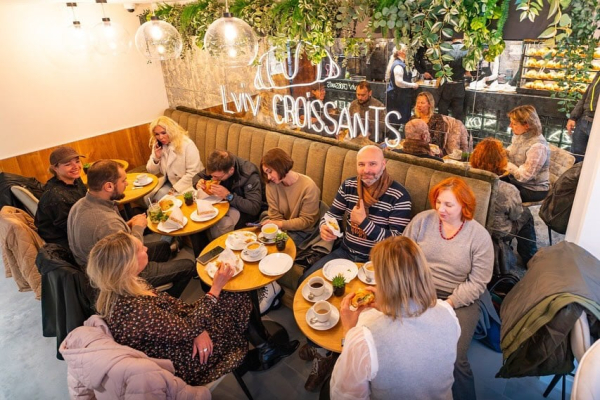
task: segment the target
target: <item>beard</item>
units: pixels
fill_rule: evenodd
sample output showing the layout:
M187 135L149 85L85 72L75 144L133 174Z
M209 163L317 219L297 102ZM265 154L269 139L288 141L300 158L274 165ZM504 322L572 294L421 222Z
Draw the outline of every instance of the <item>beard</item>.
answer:
M364 184L368 187L372 185L379 180L383 173L384 169L383 167L378 173L372 174L365 174L361 175L361 179Z
M110 200L114 201L118 201L123 199L125 196L124 192L118 193L117 194L116 192L111 194Z

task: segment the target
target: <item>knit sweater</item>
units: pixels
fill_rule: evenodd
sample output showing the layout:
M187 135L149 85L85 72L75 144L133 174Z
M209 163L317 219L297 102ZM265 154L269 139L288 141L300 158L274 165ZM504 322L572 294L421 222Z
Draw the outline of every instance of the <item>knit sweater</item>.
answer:
M507 169L519 183L524 188L534 191L547 191L549 188L549 175L550 153L549 147L547 142L543 135L539 135L527 132L521 135L514 135L511 144L507 149L509 161Z
M433 275L435 287L438 292L451 293L448 297L456 308L470 305L484 292L493 272L494 252L490 235L484 227L474 220L465 221L463 227L453 239L449 240L442 238L439 229L440 220L435 210L427 210L416 215L404 231L404 236L411 238L419 245L425 256Z
M370 251L374 245L388 237L401 235L411 218L411 199L409 193L400 183L393 181L387 191L368 210L368 215L359 226L366 233L366 238L362 238L352 233L350 229L350 213L358 201L357 186L357 177L352 177L343 182L327 214L331 217L336 218L342 227L343 214L347 213L347 224L348 228L345 232L342 243L345 248L358 259L368 258ZM325 223L325 219L321 219L321 225Z
M79 200L72 208L69 214L68 221L68 236L69 246L74 256L76 262L81 266L86 266L90 251L97 242L103 238L113 233L124 231L132 234L142 241L144 228L140 226L129 227L116 208L115 202L102 199L93 195L88 192L85 197Z
M266 196L268 204L268 219L282 221L282 229L290 231L311 231L318 219L319 215L320 193L319 189L311 178L303 174L299 174L298 180L290 186L286 186L282 184L269 183L266 187Z

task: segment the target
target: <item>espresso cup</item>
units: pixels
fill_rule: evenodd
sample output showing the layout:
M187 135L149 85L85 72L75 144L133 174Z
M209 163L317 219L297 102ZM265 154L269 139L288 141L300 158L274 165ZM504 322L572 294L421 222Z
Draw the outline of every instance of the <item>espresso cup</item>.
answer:
M373 281L375 278L374 271L374 267L372 263L372 262L369 261L363 265L363 269L366 277Z
M136 180L139 182L144 182L148 180L148 175L144 173L142 173L138 175Z
M263 226L262 225L261 231L266 239L270 240L274 240L275 239L278 232L278 226L274 224L270 223Z
M317 301L313 307L313 310L317 320L323 323L328 321L330 317L331 313L331 305L329 302L325 301Z
M325 287L325 282L323 278L319 277L312 277L308 282L309 289L310 293L317 297L323 294Z
M246 245L244 249L247 254L252 257L256 257L260 255L262 253L264 246L262 243L255 241L252 242Z

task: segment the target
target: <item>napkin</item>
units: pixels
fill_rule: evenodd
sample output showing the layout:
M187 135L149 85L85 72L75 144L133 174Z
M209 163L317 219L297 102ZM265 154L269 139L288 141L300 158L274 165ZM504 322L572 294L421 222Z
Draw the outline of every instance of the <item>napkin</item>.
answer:
M169 216L168 220L163 223L164 228L172 230L182 229L184 225L184 217L181 209L177 207L173 207Z
M204 200L198 200L196 201L197 207L197 214L198 216L202 216L213 215L214 213L214 209L211 202Z
M462 158L462 150L460 149L456 149L448 156L452 159L457 160L461 160Z
M244 267L239 265L239 261L238 257L234 254L232 250L226 248L219 256L216 261L208 263L205 268L209 276L213 277L220 265L227 263L235 268L235 275Z
M342 237L343 235L340 229L338 220L326 214L325 213L324 218L328 228L332 231L332 233L338 237Z
M202 190L203 189L198 189L196 193L196 198L202 200L211 204L213 204L221 202L226 202L220 198L219 197L214 195L210 195Z
M229 235L232 239L233 243L237 246L244 246L249 243L256 240L256 236L254 235L250 232L235 232Z

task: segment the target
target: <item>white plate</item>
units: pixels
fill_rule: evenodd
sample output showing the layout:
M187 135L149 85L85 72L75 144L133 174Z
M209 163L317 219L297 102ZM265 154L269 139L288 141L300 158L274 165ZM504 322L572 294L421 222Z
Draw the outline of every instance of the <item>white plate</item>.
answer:
M373 279L369 282L367 282L366 278L366 274L364 268L362 267L360 268L359 268L357 276L360 281L368 285L376 285L376 283L374 279Z
M153 178L149 178L149 176L146 180L142 181L140 181L136 179L133 183L134 186L141 187L146 186L154 181L151 179Z
M241 243L237 243L234 239L234 238L231 233L227 238L225 243L227 247L231 249L236 251L243 250L247 243L243 242ZM257 237L255 233L249 232L244 232L244 235L253 239L250 241L256 241Z
M323 275L327 280L332 281L334 277L340 273L344 275L347 284L351 281L356 277L358 273L358 269L357 265L353 262L349 260L345 259L334 259L325 264L323 268Z
M198 216L197 211L198 210L193 211L190 217L193 221L198 222L202 222L210 220L214 218L218 215L219 211L217 208L213 207L213 214L207 214L202 216Z
M164 197L160 199L158 203L160 203L160 201L167 199L173 200L173 203L174 205L168 209L162 211L165 212L166 212L170 210L175 207L180 208L183 204L182 200L178 199L175 197L171 195L165 195Z
M216 273L217 269L216 265L214 261L212 261L207 264L205 268L207 273L211 279L213 278L215 273ZM232 276L234 277L241 273L243 270L244 264L242 260L238 259L238 261L235 274Z
M324 289L323 293L319 296L315 296L312 300L310 298L309 300L310 289L308 283L303 286L302 290L302 294L305 299L310 302L315 302L329 299L333 293L333 286L327 282L324 282Z
M263 246L263 250L258 256L254 257L252 257L244 250L240 253L241 259L247 262L257 262L264 258L268 253L268 249L267 248Z
M268 255L260 261L259 265L259 269L264 275L271 276L277 276L281 275L285 273L291 269L293 265L293 259L288 254L282 253L274 253Z
M269 239L265 238L263 233L261 231L258 235L257 240L262 243L265 244L275 244L276 242L276 238L272 239ZM281 230L278 230L277 234L281 233Z
M165 233L168 233L181 229L187 225L188 221L188 220L184 215L183 220L183 227L181 228L167 228L164 226L164 222L160 222L157 227L158 230Z
M307 311L306 316L306 321L308 325L312 328L316 330L328 330L334 327L338 322L340 318L340 314L338 309L332 305L331 308L331 312L329 320L325 323L317 322L313 324L310 323L311 318L316 318L316 313L312 307Z

